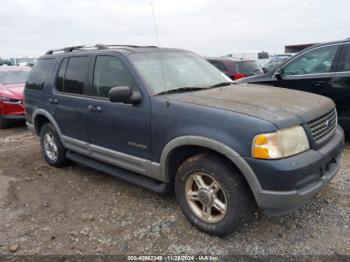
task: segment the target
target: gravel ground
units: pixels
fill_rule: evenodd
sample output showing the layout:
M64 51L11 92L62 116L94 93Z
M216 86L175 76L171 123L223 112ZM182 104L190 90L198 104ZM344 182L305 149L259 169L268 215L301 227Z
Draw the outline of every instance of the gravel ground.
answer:
M315 197L310 203L288 215L277 217L267 217L261 214L253 221L244 225L236 232L225 238L212 237L200 232L191 226L182 213L173 196L163 197L136 186L125 183L96 171L76 164L59 169L48 166L41 156L38 138L31 135L23 125L9 129L0 131L0 246L1 254L33 255L108 254L206 254L217 255L238 254L261 255L274 254L305 255L350 254L350 146L347 144L341 170L329 186Z

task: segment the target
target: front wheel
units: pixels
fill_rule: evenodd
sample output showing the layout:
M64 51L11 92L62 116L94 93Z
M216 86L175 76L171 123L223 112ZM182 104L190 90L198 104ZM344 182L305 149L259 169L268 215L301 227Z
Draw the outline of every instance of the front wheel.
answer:
M217 155L208 153L204 153L192 157L187 160L180 166L175 179L175 191L177 199L183 212L193 225L202 231L212 235L223 236L233 232L238 225L251 217L254 210L254 203L248 187L245 181L239 172L224 159Z
M40 137L41 147L42 153L46 161L51 165L56 167L60 167L64 165L67 161L65 154L66 154L66 151L61 142L57 133L51 123L46 123L48 124L44 124L40 131Z

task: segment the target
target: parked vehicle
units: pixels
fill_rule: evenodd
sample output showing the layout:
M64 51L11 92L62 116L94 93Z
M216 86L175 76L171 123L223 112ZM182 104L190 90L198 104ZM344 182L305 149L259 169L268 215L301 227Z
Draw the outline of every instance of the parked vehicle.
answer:
M239 52L226 55L227 58L231 58L235 60L253 60L261 67L269 61L270 56L268 52L262 51L250 51L246 52Z
M234 85L230 79L198 55L185 50L151 47L97 45L93 47L71 47L59 50L50 50L36 62L27 80L25 91L26 120L28 128L39 136L43 156L50 165L60 167L69 159L154 191L160 193L174 192L184 214L196 227L207 233L221 236L228 234L252 215L256 205L269 214L279 214L300 206L309 200L332 180L340 166L344 143L343 130L337 125L334 103L325 97L303 92L270 87Z
M258 66L256 62L252 60L236 60L225 58L207 58L208 61L232 79L235 80L249 76L255 75L263 73L262 69Z
M276 68L280 65L285 61L291 57L293 56L289 54L279 54L281 55L277 55L271 56L269 62L263 65L262 68L264 72L265 73L270 71Z
M24 57L12 57L14 58L10 58L10 61L11 65L18 66L33 66L33 65L35 61L35 59L34 58Z
M23 94L25 82L29 72L31 68L25 67L0 67L0 129L8 127L11 121L18 120L25 120L24 114L25 114L23 103Z
M319 44L310 47L286 61L277 68L265 74L244 79L238 81L238 83L250 83L261 84L300 90L314 93L326 96L330 98L335 102L337 109L340 124L346 131L350 131L350 43L350 39L346 40Z

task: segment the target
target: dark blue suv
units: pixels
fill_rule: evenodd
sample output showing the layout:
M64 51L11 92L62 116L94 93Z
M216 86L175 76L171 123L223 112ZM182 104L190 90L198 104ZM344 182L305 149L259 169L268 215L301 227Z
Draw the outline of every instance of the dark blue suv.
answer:
M344 145L343 131L337 124L337 116L334 103L326 97L304 92L270 87L234 85L230 79L209 63L194 53L183 50L153 47L97 45L93 47L78 46L49 51L37 60L27 80L25 91L25 100L27 127L40 137L43 156L50 165L59 167L72 160L160 193L175 192L178 201L186 217L198 228L208 233L222 236L231 232L243 221L250 217L256 206L262 209L268 214L280 214L302 205L329 183L339 169Z

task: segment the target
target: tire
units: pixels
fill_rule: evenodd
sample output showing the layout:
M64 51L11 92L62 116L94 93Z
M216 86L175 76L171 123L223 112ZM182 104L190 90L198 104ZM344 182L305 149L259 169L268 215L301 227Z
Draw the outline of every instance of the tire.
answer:
M223 236L230 234L237 228L237 226L253 217L253 212L255 209L255 203L247 184L240 172L226 160L216 154L208 153L203 153L191 157L184 162L180 167L177 172L175 180L175 192L177 200L184 214L191 223L200 230L210 235ZM198 184L202 184L198 181L198 176L202 176L202 181L207 185L211 185L211 191L206 186L199 190ZM213 194L216 190L218 192ZM219 190L217 184L219 184Z
M0 115L0 129L3 129L8 128L9 124L7 120Z
M40 139L41 149L43 156L48 163L50 165L56 167L60 167L66 164L67 162L66 155L66 151L61 142L57 133L51 123L47 123L42 126L42 127L40 131ZM47 140L49 136L50 140Z

